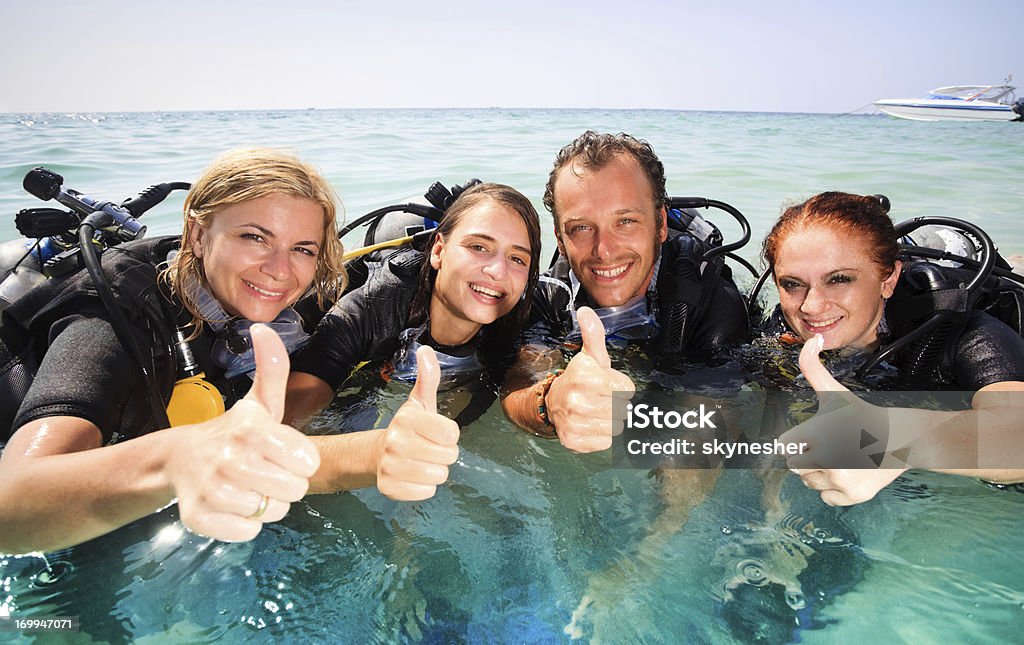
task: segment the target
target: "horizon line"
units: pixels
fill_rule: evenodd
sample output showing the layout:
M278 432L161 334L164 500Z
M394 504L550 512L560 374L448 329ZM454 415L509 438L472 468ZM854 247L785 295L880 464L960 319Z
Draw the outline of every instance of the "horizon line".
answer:
M186 113L234 112L290 112L390 110L403 111L450 110L466 111L471 110L486 111L499 110L554 111L628 111L724 113L741 114L832 115L872 116L881 115L880 111L859 113L872 103L852 111L842 112L755 110L744 110L688 108L614 107L547 107L493 106L481 107L457 106L349 107L265 108L201 108L179 109L81 110L0 111L1 115L21 115L126 114Z

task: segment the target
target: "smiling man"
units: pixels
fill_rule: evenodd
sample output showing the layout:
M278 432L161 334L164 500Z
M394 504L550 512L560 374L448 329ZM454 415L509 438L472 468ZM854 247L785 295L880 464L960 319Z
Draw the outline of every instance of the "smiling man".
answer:
M727 272L709 271L702 257L707 248L691 234L668 229L664 167L649 144L626 134L600 134L588 131L560 150L548 179L543 201L553 218L560 257L541 278L532 307L532 326L517 363L505 381L502 407L516 424L542 436L557 436L564 446L581 453L609 448L612 436L612 392L634 391L632 380L611 367L605 344L605 334L622 342L651 341L660 349L706 353L747 338L748 324L743 302ZM568 340L582 340L582 349L562 371L550 371L561 362L561 353L550 349Z

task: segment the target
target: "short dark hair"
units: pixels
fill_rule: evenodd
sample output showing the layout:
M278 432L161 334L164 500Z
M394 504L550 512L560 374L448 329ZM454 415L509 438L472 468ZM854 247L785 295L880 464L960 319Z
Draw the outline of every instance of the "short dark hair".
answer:
M548 178L543 199L544 206L554 217L557 231L558 215L556 211L554 189L557 176L564 166L575 163L586 169L600 169L620 155L627 155L636 160L650 183L655 209L658 213L667 203L666 181L664 167L649 143L625 133L612 134L595 132L588 130L560 150Z

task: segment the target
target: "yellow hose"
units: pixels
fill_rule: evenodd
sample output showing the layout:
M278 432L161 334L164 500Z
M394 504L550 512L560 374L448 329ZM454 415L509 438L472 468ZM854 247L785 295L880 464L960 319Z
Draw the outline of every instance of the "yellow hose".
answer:
M412 242L414 235L404 237L354 249L343 254L343 261L348 261L369 253L382 249L400 246Z

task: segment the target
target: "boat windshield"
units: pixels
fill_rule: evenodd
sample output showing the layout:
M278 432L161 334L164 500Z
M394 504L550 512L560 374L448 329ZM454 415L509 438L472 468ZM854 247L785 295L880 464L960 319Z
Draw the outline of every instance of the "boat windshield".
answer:
M937 88L931 91L927 98L932 99L961 100L980 100L996 102L1013 93L1014 87L1006 85L994 85L990 86L974 85L966 86L953 86Z

